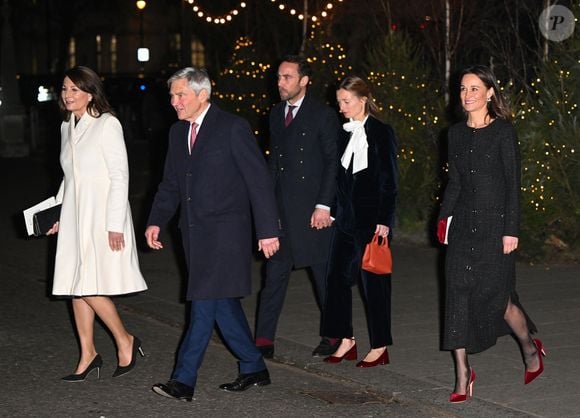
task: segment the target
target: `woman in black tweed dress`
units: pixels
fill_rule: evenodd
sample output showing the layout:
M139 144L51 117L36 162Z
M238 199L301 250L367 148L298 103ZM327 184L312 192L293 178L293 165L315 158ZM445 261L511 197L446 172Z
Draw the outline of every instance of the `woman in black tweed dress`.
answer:
M499 90L495 77L489 68L480 65L470 67L462 72L460 91L461 104L468 119L451 127L449 133L449 180L439 218L438 237L442 243L448 243L446 258L446 306L443 336L443 349L453 351L456 368L455 388L449 402L464 402L472 391L475 374L469 364L467 354L481 352L495 345L497 337L513 333L520 345L526 367L524 381L526 385L542 373L543 363L541 354L545 354L540 340L530 337L536 328L521 306L515 289L515 251L518 244L520 178L520 160L516 131L508 120L509 112Z

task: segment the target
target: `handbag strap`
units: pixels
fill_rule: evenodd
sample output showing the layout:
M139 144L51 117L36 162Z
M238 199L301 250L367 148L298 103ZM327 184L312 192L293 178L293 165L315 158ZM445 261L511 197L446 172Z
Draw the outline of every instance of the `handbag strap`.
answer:
M373 242L380 246L386 245L388 249L389 246L388 243L388 238L381 238L381 241L379 242L380 235L377 233L375 233L371 241L372 242Z

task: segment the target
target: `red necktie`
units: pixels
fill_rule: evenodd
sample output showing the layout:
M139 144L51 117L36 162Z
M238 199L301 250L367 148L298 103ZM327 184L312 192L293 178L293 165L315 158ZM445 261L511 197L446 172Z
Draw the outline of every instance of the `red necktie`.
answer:
M293 109L297 106L292 105L288 105L288 110L285 119L285 125L287 128L292 121L293 119Z
M190 143L190 155L193 148L194 144L196 140L196 129L198 125L195 121L191 124Z

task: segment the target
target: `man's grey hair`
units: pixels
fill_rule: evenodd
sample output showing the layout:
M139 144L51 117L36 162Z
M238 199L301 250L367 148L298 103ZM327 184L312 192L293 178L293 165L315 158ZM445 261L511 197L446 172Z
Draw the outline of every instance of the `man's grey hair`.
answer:
M211 81L207 72L205 69L200 69L192 67L187 67L177 71L168 79L167 84L169 88L171 88L171 84L175 81L179 79L186 79L190 88L198 95L202 90L206 90L209 98L211 94Z

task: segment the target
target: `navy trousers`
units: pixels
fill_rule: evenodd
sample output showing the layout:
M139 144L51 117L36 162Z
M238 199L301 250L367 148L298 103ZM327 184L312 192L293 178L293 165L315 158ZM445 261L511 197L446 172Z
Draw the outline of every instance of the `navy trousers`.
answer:
M260 293L256 330L256 338L265 338L274 341L278 322L282 309L293 265L291 260L268 260L266 267L266 276L263 288ZM316 291L317 301L320 307L324 306L324 300L326 293L325 285L326 281L326 270L327 262L310 265Z
M259 372L267 368L259 350L255 347L249 326L239 298L226 298L223 299L195 300L191 302L191 315L189 327L179 349L176 366L171 378L189 386L195 387L197 379L198 370L201 364L216 323L228 347L239 360L239 372L243 374Z

